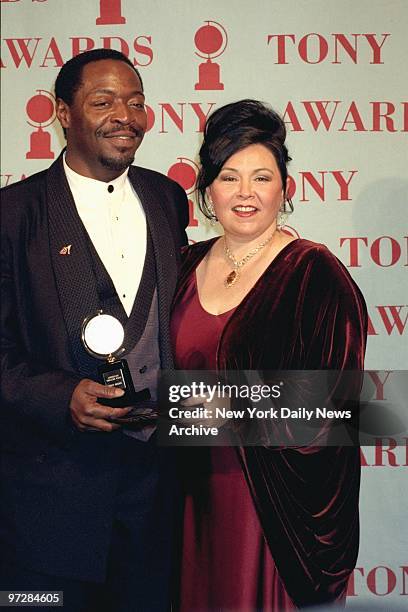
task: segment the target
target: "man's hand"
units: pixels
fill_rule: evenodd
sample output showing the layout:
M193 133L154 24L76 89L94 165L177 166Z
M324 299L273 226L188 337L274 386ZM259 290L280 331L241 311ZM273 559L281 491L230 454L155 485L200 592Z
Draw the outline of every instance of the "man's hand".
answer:
M72 395L70 405L71 417L75 425L80 431L95 430L106 432L111 432L121 427L119 424L112 423L109 419L125 416L132 407L120 408L114 408L105 406L98 403L98 397L109 399L120 397L124 394L124 390L113 387L103 385L88 379L83 379L76 387Z

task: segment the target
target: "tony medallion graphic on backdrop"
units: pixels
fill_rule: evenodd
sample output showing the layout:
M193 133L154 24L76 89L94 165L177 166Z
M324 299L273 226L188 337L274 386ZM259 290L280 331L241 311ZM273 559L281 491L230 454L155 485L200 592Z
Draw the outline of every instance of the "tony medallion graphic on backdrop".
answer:
M220 23L213 21L205 21L206 25L200 27L195 34L194 40L197 50L196 55L206 60L199 65L199 77L198 81L195 85L195 90L224 90L224 85L220 79L220 67L218 63L211 61L223 54L226 48L228 41L227 33L224 27Z
M49 91L38 89L37 94L33 96L27 101L26 108L26 112L30 120L26 120L28 124L38 129L30 134L30 148L26 155L26 159L53 159L55 155L51 148L51 137L49 132L44 131L44 127L48 127L54 122L56 117L55 112L54 97Z
M195 190L195 186L197 175L199 169L194 161L185 157L178 157L178 162L174 164L168 169L167 176L178 183L186 192L188 197L189 213L189 227L197 227L199 223L195 216L194 205L194 201L189 196L193 194Z
M96 20L96 25L107 25L126 24L126 18L122 16L121 7L121 0L100 0L100 11L99 16Z

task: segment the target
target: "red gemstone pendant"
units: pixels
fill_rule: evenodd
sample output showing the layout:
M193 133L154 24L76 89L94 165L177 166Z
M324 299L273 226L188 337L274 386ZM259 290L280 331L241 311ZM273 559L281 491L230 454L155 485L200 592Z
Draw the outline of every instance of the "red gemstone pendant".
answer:
M238 278L238 274L236 270L234 270L230 272L225 280L225 286L228 288L234 285Z

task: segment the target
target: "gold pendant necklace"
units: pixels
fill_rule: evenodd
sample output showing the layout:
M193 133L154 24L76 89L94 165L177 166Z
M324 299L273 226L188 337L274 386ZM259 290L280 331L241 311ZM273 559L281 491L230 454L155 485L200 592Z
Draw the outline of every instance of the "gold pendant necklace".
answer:
M237 260L233 254L228 247L225 235L224 236L224 249L226 257L233 263L234 268L227 276L224 282L225 287L228 288L232 287L239 280L240 276L240 269L255 255L262 249L271 241L273 237L275 232L273 232L265 241L261 243L240 260Z

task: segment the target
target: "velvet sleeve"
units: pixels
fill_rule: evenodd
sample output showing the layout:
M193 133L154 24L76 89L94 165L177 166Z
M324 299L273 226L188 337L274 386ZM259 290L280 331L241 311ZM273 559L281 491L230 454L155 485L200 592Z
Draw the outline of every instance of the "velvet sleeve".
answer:
M244 469L269 546L287 591L298 607L339 601L344 595L348 577L355 565L358 551L359 528L358 505L360 474L359 447L308 446L279 450L262 447L247 447L241 451ZM292 323L297 327L295 344L297 353L294 359L296 369L315 370L359 370L363 368L366 335L367 315L363 297L343 265L324 246L319 246L314 252L303 272L299 287L296 308L297 320Z
M304 369L363 370L366 340L367 320L367 312L363 296L347 270L339 260L322 245L317 251L311 269L307 287L304 293L301 334L304 347Z

